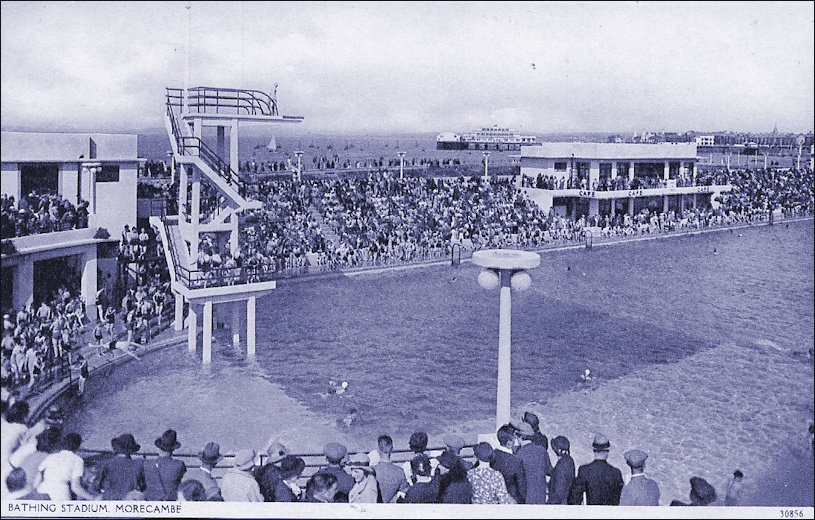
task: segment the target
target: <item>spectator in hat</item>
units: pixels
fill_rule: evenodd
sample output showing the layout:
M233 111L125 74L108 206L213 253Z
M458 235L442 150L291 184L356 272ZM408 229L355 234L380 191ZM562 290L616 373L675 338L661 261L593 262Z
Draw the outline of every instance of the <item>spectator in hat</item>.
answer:
M578 505L583 503L583 496L585 492L587 505L619 505L621 491L624 483L619 469L607 463L610 447L610 441L601 433L597 433L594 438L592 445L595 459L591 463L580 466L576 477L569 494L569 504Z
M220 447L218 443L210 441L198 455L201 465L200 467L191 469L186 472L183 478L182 483L189 480L196 480L203 486L204 492L204 500L209 501L224 501L218 482L212 475L212 471L224 457L220 452Z
M473 463L467 461L461 457L460 453L465 445L464 439L460 435L452 434L444 437L443 439L447 451L460 459L465 470L469 470L473 467Z
M103 462L95 480L94 487L97 492L101 492L99 500L123 500L128 493L135 492L143 492L145 488L143 461L132 459L132 455L140 450L140 445L136 443L132 434L126 433L111 439L111 445L115 454L114 456Z
M420 454L424 454L427 448L428 438L427 433L420 431L418 431L413 433L409 439L408 445L410 450L413 452L413 457ZM409 484L415 483L413 479L414 475L412 465L412 459L407 461L403 465L403 470ZM438 452L428 456L431 466L431 476L435 472L438 462L439 461L435 458L442 453Z
M178 487L186 471L186 466L184 462L173 458L173 452L182 446L177 440L177 434L175 430L169 429L153 442L160 451L160 456L144 463L144 475L146 484L145 499L149 501L155 501L160 500L173 501L177 500Z
M377 503L379 494L378 485L377 481L374 475L374 469L370 467L370 461L368 456L363 453L359 453L350 457L347 467L355 483L348 496L348 503Z
M490 467L490 463L494 461L494 450L488 442L481 442L472 449L478 460L473 468L469 470L467 477L472 487L472 504L512 504L516 503L513 497L507 492L505 480L500 472Z
M717 495L714 487L707 482L704 478L694 476L690 479L691 489L689 495L690 503L685 503L678 500L673 500L670 505L673 506L706 506L716 501Z
M450 451L446 451L438 457L440 474L439 481L439 503L467 504L472 503L472 488L467 476L467 471L461 462L461 459Z
M518 504L524 504L526 495L526 478L525 471L522 459L514 454L513 448L516 444L517 438L515 429L509 424L505 424L498 429L497 434L499 445L494 451L494 459L489 466L500 472L504 477L508 493L513 497Z
M323 451L327 461L328 465L319 469L316 473L325 473L334 475L337 480L337 484L338 492L347 497L354 484L354 479L343 469L342 464L347 455L347 448L342 444L335 442L330 442L325 445Z
M549 481L547 503L550 504L567 504L570 490L575 478L575 465L570 453L570 444L568 439L564 436L558 436L552 439L552 449L558 457L558 461L552 471L551 477Z
M393 447L393 442L390 436L386 435L381 435L378 439L378 446L377 450L380 456L379 462L373 466L381 495L383 503L397 502L400 493L402 497L409 487L403 471L390 460Z
M439 478L432 477L431 460L428 456L423 453L419 453L410 461L412 476L412 484L405 493L405 497L402 501L406 503L434 503L438 502Z
M307 483L304 501L318 503L334 503L338 490L337 477L330 473L314 473Z
M648 455L644 452L637 449L628 451L624 454L624 458L631 469L631 479L623 488L621 493L619 505L626 506L659 506L660 489L657 482L644 476L645 465Z
M296 483L306 466L305 462L302 458L291 455L285 455L279 462L279 478L274 491L275 502L296 502L300 501L302 495L302 491Z
M516 428L516 433L520 440L520 446L515 454L522 460L526 477L526 504L545 504L547 491L547 476L551 474L552 468L547 449L541 445L532 442L535 432L529 423L523 421L512 425Z
M225 501L230 502L263 502L264 498L260 491L258 484L252 475L252 471L256 454L254 450L248 449L242 449L237 452L233 459L233 467L224 476L221 482L221 493Z
M278 465L288 454L287 448L282 444L278 442L270 442L264 451L267 453L267 460L265 465L255 468L254 477L258 483L265 502L276 502L275 491L280 481L280 469Z

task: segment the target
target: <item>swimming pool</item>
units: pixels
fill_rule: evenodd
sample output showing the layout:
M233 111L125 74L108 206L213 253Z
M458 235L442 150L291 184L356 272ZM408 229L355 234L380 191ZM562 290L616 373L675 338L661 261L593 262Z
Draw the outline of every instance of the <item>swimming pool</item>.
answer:
M531 271L532 289L513 295L512 416L525 406L540 413L545 434L583 436L603 428L621 452L633 438L655 439L650 452L680 463L707 457L696 450L706 442L716 443L725 458L756 438L780 442L798 434L801 424L779 424L779 413L732 402L733 395L775 392L762 400L769 407L782 407L786 422L805 421L812 413L812 369L804 353L813 346L813 222L809 220L793 223L542 254L540 267ZM257 356L253 363L232 347L226 330L215 338L212 367L205 367L181 345L148 355L142 362L127 364L88 385L86 400L70 424L82 434L87 447L107 448L112 437L129 430L145 448L168 427L176 428L184 450L194 451L216 439L225 451L262 446L271 434L297 451L315 452L329 439L338 439L353 449L372 449L378 434L389 433L401 447L415 429L424 429L437 444L446 431L461 431L469 441L493 429L497 367L498 291L484 291L477 283L478 268L466 262L459 267L440 266L305 282L281 282L273 295L258 301ZM666 499L686 497L687 478L666 462L663 467L652 471L673 483L683 495L662 494ZM326 394L329 379L350 382L343 397ZM585 388L577 380L586 367L596 376L596 391ZM359 410L359 419L349 429L337 424L353 406ZM580 439L571 438L576 463L585 452ZM717 432L715 423L727 424L728 418L739 432ZM670 452L671 440L679 438L683 449ZM697 439L721 434L723 441ZM641 429L625 430L634 421Z

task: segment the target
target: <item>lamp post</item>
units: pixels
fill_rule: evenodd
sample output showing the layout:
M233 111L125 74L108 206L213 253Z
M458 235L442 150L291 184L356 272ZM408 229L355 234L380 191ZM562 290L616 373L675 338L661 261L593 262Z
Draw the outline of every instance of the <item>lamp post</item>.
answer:
M485 170L484 171L484 181L487 182L489 181L488 170L488 159L490 155L490 151L483 151L484 159Z
M304 152L299 150L293 152L296 155L297 159L297 165L296 180L298 183L301 179L301 156L302 156Z
M400 160L400 179L404 179L404 158L406 154L406 152L401 151L396 153L399 156Z
M540 255L532 252L504 249L494 249L475 252L472 257L473 263L484 268L478 275L478 283L484 288L490 290L500 286L499 317L499 337L496 424L496 430L510 421L511 401L511 289L522 291L531 287L531 277L524 270L540 266Z

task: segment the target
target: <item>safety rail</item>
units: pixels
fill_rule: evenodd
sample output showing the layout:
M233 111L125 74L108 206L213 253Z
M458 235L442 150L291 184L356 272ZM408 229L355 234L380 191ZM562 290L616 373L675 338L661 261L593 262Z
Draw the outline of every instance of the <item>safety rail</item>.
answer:
M256 90L210 87L194 87L188 89L188 98L187 103L190 111L199 114L249 115L256 116L275 116L279 115L276 101L269 94ZM174 106L182 107L184 103L183 89L175 88L167 88L167 101Z

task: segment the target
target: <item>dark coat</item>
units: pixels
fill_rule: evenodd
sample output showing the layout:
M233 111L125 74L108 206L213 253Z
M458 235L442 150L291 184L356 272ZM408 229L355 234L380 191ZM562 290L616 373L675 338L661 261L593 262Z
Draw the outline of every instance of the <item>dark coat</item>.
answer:
M337 493L343 493L347 497L355 483L353 477L342 469L340 466L333 466L329 465L318 470L317 473L326 473L331 474L337 477L337 485L338 483Z
M268 463L263 466L258 468L254 472L254 477L258 484L265 502L272 502L277 501L275 497L275 491L278 485L281 481L279 469L273 464Z
M136 460L126 457L117 455L103 462L94 483L95 490L103 492L98 500L122 500L130 491L142 491L146 488L142 460Z
M590 463L580 466L569 496L569 504L582 504L584 492L586 496L586 505L619 505L621 492L624 484L620 470L603 460L597 459Z
M274 492L275 502L298 502L299 498L292 491L280 478L277 482Z
M166 456L162 456L145 462L144 467L144 475L146 484L145 495L145 500L164 500L173 501L177 500L177 493L178 487L186 471L186 467L183 461L170 458Z
M490 467L500 472L504 477L508 493L514 498L518 504L525 504L527 488L526 477L523 462L518 456L508 453L498 449L494 449L494 460L490 465Z
M548 488L548 496L547 503L552 504L567 504L571 487L575 478L575 465L573 460L569 454L561 456L553 469Z
M438 503L439 485L439 478L434 478L429 482L418 482L409 487L405 494L403 502L408 503Z
M547 449L540 445L531 443L521 446L516 455L522 459L526 478L526 504L546 504L547 485L546 476L551 474L552 470L551 464Z

